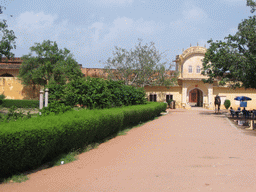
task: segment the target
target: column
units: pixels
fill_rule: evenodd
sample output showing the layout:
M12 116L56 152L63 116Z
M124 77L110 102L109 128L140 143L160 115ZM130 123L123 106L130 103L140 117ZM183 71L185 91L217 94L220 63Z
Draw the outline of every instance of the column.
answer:
M48 93L49 89L47 88L46 87L45 94L45 107L49 106L48 105Z
M187 87L186 83L183 82L182 91L182 107L184 107L185 108L187 104L187 89L186 85Z
M212 101L213 103L213 98L212 100L213 94L213 85L211 84L209 84L208 89L208 102L209 108L211 108L213 104Z
M40 93L40 98L39 109L42 109L43 107L43 94L44 92L41 88ZM41 112L39 112L39 115L41 115Z

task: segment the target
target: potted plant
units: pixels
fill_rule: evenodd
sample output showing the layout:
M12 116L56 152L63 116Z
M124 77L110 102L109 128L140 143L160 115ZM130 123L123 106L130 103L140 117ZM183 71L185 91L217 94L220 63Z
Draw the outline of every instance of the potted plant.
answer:
M171 108L172 99L169 99L168 101L167 99L168 107Z

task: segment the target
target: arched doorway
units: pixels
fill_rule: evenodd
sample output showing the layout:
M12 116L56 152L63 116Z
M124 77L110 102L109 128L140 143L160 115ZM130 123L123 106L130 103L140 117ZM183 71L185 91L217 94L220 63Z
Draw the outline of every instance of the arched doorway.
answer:
M0 77L14 77L14 76L8 73L3 73L5 74L0 75Z
M203 93L200 89L196 88L192 90L189 93L189 105L193 107L203 107Z

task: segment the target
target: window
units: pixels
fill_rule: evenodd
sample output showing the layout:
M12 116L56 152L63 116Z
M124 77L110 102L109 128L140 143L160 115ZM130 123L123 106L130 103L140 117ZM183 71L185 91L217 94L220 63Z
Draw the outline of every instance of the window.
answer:
M150 94L150 99L149 97L150 101L152 101L156 102L157 100L157 95L155 94Z
M166 94L166 102L169 100L173 100L173 95L168 94L167 96Z
M192 68L191 64L188 68L188 72L191 73L192 73Z
M200 73L201 69L200 66L197 66L197 70L196 68L197 73Z

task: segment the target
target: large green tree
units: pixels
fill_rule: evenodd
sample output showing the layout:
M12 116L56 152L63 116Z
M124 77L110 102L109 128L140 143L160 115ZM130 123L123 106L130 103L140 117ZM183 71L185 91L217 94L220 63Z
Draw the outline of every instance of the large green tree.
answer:
M234 35L230 35L223 40L225 41L219 41L213 42L213 39L207 42L211 44L207 51L203 60L203 67L202 74L208 76L208 79L204 80L204 82L213 83L214 79L220 80L219 84L222 85L229 83L230 87L235 88L239 87L252 88L256 88L256 29L256 16L252 16L247 19L243 20L238 27L238 32Z
M163 53L159 53L159 52L156 48L154 43L152 41L150 44L142 45L142 40L139 39L139 44L135 46L134 50L127 51L126 49L115 47L115 51L113 53L113 57L108 59L106 63L105 69L109 79L118 80L122 80L126 85L130 85L138 87L153 86L164 86L169 87L175 84L176 78L174 78L176 74L172 75L168 74L168 70L170 71L171 65L167 70L165 66L166 62L160 62L163 58Z
M6 24L6 20L2 20L4 21L0 21L1 40L0 43L0 59L1 61L3 56L4 56L9 59L14 57L14 55L11 51L13 48L16 49L15 41L16 37L13 31L14 30L9 30L7 29L8 25Z
M18 77L24 85L36 87L34 86L39 85L44 86L44 87L50 83L55 83L64 85L67 81L75 78L79 78L83 77L83 75L78 64L73 58L73 56L68 49L64 48L64 50L59 49L56 42L48 40L41 43L35 43L35 46L30 47L31 53L22 57L23 62L20 68ZM32 56L33 52L36 56Z

